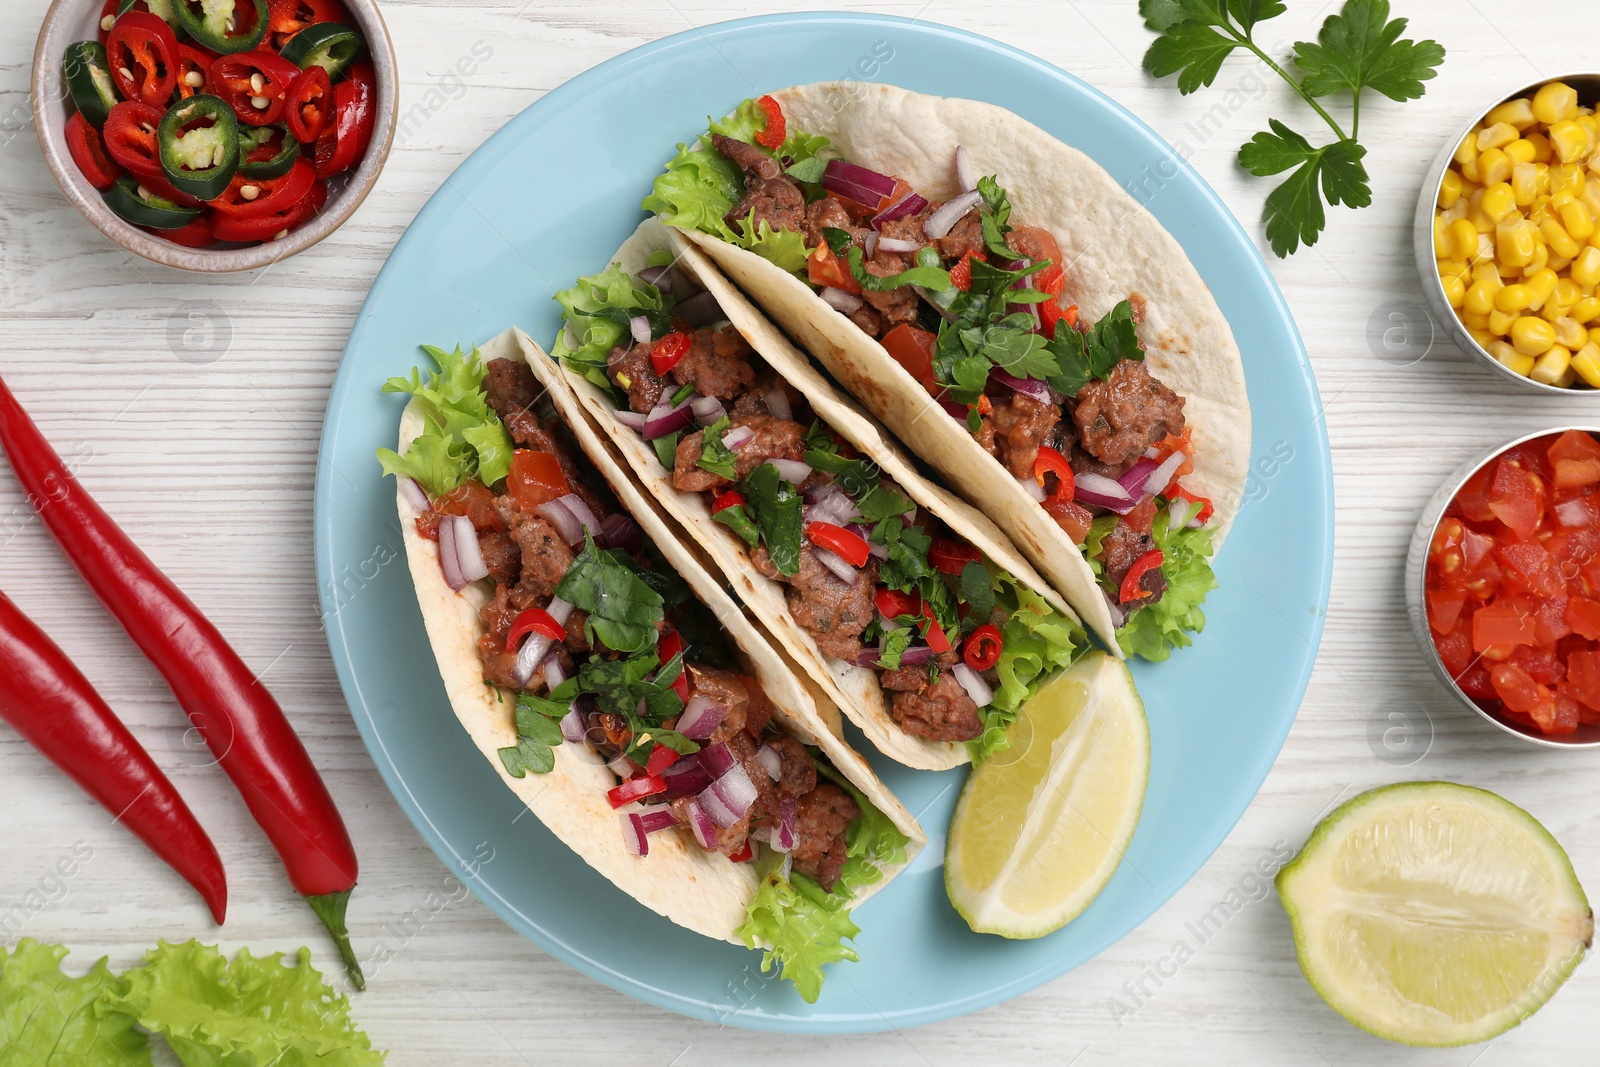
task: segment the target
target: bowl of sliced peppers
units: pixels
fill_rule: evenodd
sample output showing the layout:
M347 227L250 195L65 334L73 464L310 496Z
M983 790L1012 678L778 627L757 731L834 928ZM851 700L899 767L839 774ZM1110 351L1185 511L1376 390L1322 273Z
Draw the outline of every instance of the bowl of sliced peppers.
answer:
M32 73L34 122L47 164L64 193L85 217L114 242L153 261L188 270L225 273L262 267L319 242L346 219L370 191L388 153L395 128L397 80L392 46L375 0L54 0L41 27Z

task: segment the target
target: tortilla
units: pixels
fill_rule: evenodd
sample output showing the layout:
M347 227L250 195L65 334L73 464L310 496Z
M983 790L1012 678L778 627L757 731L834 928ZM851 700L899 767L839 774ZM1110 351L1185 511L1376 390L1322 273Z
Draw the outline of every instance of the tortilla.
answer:
M830 138L833 152L857 164L902 178L928 197L946 201L960 192L952 162L957 146L967 146L976 175L995 174L1013 203L1012 223L1046 227L1060 243L1067 283L1062 303L1075 304L1094 322L1131 294L1142 296L1147 310L1138 331L1150 372L1186 399L1185 414L1193 434L1195 471L1184 478L1185 487L1213 500L1213 543L1219 549L1242 501L1250 451L1250 413L1241 358L1228 323L1178 241L1095 161L1005 109L975 101L927 96L888 85L820 83L775 92L790 129ZM992 516L1113 650L1117 650L1112 617L1083 553L1023 488L881 346L817 296L806 283L753 253L698 232L682 231L840 383L970 502Z
M606 878L650 909L697 933L743 945L736 932L759 885L754 864L736 864L695 844L685 831L669 830L653 834L647 857L629 855L606 792L616 785L616 777L587 745L562 744L555 749L555 768L547 774L514 778L507 773L497 750L518 743L513 718L514 698L483 681L477 642L482 630L477 614L487 596L477 583L454 593L443 577L436 544L416 532L417 510L402 492L396 493L406 552L426 628L453 711L502 781L557 837ZM582 450L664 558L721 621L738 652L742 668L755 677L776 708L775 717L799 740L818 747L831 763L908 838L907 865L927 840L922 828L857 755L825 726L814 696L711 575L697 555L625 473L582 414L568 390L551 384L554 365L523 332L509 329L481 347L483 361L501 357L527 362L545 387ZM414 401L402 415L399 438L402 453L423 426ZM903 866L885 871L882 879L857 891L852 908L883 888Z
M875 671L826 656L788 609L783 584L762 575L751 561L749 547L714 518L702 494L677 489L649 443L615 418L615 401L594 383L562 367L563 379L578 395L589 414L670 515L691 532L724 573L750 611L878 749L899 762L921 769L944 770L971 761L965 743L933 741L906 733L893 720ZM918 506L929 510L996 564L1076 622L1078 618L1064 598L1020 555L994 523L963 501L922 477L876 421L836 390L784 336L705 257L654 220L646 220L609 260L631 275L646 266L650 253L671 248L679 257L676 265L713 294L730 323L774 370L805 397L817 415L892 478Z

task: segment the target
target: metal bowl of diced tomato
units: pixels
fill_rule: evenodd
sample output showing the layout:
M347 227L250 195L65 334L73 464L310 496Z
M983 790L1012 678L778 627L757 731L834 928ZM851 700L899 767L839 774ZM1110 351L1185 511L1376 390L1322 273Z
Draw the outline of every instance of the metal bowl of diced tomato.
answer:
M1439 680L1464 703L1500 729L1532 742L1553 747L1600 747L1600 426L1552 427L1518 438L1466 463L1447 479L1423 511L1409 549L1406 573L1408 614L1421 651Z

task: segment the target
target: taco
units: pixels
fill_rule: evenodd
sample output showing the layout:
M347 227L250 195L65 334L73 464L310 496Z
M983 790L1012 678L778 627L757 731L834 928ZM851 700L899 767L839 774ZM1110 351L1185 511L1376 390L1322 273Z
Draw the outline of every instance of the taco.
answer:
M869 416L841 394L694 248L672 251L668 230L649 220L618 251L609 269L557 294L566 322L551 352L568 370L566 379L640 479L716 561L751 613L882 752L912 767L943 770L1004 747L1006 728L1046 674L1070 664L1087 646L1086 634L1066 603L983 515L922 477Z
M1004 109L972 101L931 97L888 86L816 84L746 101L692 146L681 145L643 205L697 244L785 330L957 491L996 521L1102 637L1148 659L1163 659L1203 627L1202 599L1215 582L1209 563L1240 505L1250 446L1250 414L1240 356L1228 324L1178 242L1094 161Z
M503 780L559 839L616 885L667 919L707 936L767 949L762 966L777 965L809 1002L817 998L826 962L856 959L852 910L904 867L927 840L920 827L856 754L829 732L809 688L710 575L698 556L624 473L563 386L548 387L554 367L524 334L508 331L468 354L427 348L438 371L390 379L384 390L413 396L401 418L399 451L380 450L383 468L399 480L397 498L407 554L427 630L453 710Z

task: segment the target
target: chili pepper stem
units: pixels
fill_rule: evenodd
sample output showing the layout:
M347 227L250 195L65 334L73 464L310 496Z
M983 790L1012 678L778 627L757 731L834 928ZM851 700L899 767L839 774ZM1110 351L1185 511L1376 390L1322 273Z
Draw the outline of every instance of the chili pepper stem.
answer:
M333 939L350 980L358 991L364 991L366 984L364 975L352 947L346 923L346 911L351 889L338 892L320 895L307 895L303 897L328 930Z

